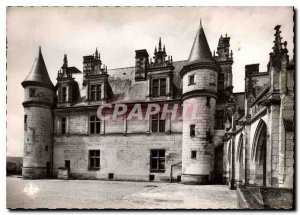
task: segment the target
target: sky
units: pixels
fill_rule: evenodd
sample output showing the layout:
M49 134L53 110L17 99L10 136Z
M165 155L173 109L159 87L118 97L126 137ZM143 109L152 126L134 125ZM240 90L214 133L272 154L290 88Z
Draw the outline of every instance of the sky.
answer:
M274 28L277 24L281 25L282 36L283 40L288 42L289 56L293 57L293 7L9 7L7 11L7 120L7 156L22 156L23 152L24 133L23 124L23 109L22 105L24 93L21 83L29 73L38 51L39 44L41 46L44 59L52 82L56 84L57 71L62 66L64 53L68 55L69 66L74 66L82 71L83 56L93 54L97 46L102 62L107 65L109 69L134 66L135 62L135 50L142 49L147 49L150 56L153 56L154 47L158 44L159 37L163 38L162 42L166 47L167 54L172 55L174 61L184 60L188 58L201 18L204 29L211 51L216 50L219 37L226 34L232 38L230 42L234 60L233 69L233 78L234 92L244 91L244 69L246 64L259 63L261 72L266 71L269 58L269 54L272 50L274 37Z

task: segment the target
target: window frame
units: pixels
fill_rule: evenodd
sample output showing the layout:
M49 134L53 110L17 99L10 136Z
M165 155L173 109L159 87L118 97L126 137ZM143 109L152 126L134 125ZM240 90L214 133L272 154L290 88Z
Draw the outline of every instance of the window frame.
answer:
M101 155L101 151L97 149L92 149L88 151L88 170L93 171L95 171L100 170L101 164L101 159L100 161ZM97 159L99 163L98 167L96 164L97 164ZM98 154L100 155L97 155L97 153L98 151L99 152ZM93 161L92 163L91 161L92 159ZM93 166L92 164L93 163Z
M150 152L150 173L164 173L166 170L166 150L164 149L151 149ZM156 163L156 168L153 167L153 161L157 162ZM161 163L159 162L163 162L163 168L160 168ZM161 153L163 153L163 156L161 156ZM156 156L153 155L156 153Z
M102 89L100 88L102 88L102 84L91 84L90 87L90 100L93 101L97 101L101 100Z
M191 150L191 159L197 159L197 150Z
M224 110L216 110L215 115L215 129L223 129L225 128L224 123L225 125L224 118Z
M96 116L98 115L89 115L89 134L92 135L96 135L101 133L101 120Z
M167 94L167 78L155 78L153 79L152 80L152 97L157 97L166 96ZM163 82L165 83L162 83Z
M166 131L166 120L162 120L161 117L161 113L157 113L159 114L152 115L151 118L151 132L154 133L165 133ZM154 124L155 121L157 124L157 129L158 130L154 131L153 127L154 128L153 124Z
M60 130L62 135L65 135L67 132L67 118L65 117L61 117L61 129Z
M196 128L195 124L190 124L190 137L195 137L196 135Z
M191 74L193 75L188 76L188 85L195 85L195 74Z
M62 87L61 94L61 102L64 102L62 103L67 102L67 87Z
M38 89L34 88L29 88L29 97L31 98L36 97L36 90Z

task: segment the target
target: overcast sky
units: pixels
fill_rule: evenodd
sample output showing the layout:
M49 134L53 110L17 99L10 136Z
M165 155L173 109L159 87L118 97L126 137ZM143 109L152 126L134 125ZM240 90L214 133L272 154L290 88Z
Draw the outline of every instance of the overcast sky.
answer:
M103 63L108 65L108 69L133 66L135 62L135 49L147 49L149 54L153 56L154 47L158 42L158 38L162 36L162 43L166 45L167 54L173 55L174 61L187 59L201 18L211 51L216 49L220 35L228 34L231 38L231 47L234 59L233 72L234 92L244 91L244 68L246 64L260 63L260 71L266 71L266 67L273 44L274 36L274 26L278 24L282 26L282 38L288 42L288 49L291 57L293 48L293 12L292 7L137 7L43 7L29 8L19 7L12 7L7 9L7 138L7 156L22 156L23 150L23 109L22 105L23 97L23 90L21 83L29 73L38 51L38 46L42 45L42 51L49 74L53 83L56 84L57 70L62 66L63 54L68 54L69 66L75 66L82 71L82 56L92 54L97 46L100 52Z

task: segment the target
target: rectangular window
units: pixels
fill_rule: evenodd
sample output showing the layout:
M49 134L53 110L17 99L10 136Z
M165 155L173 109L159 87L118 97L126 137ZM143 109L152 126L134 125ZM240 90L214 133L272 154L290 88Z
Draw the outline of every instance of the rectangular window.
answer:
M197 151L196 150L192 150L191 153L191 159L196 159L197 153Z
M30 88L29 91L29 97L35 97L36 95L36 89L34 88Z
M66 168L70 170L70 160L65 160L65 168Z
M218 83L217 87L218 91L224 90L224 73L220 73L218 77Z
M96 85L91 85L90 91L91 90L90 94L90 98L92 101L96 101L101 100L101 85L100 84Z
M191 137L195 137L195 125L193 124L191 125L190 126L190 135Z
M224 111L222 110L216 110L215 121L215 128L218 129L224 129Z
M89 170L99 170L100 168L100 150L89 150Z
M162 78L160 79L153 79L152 84L152 91L153 97L166 96L166 78Z
M25 114L24 117L24 130L27 131L27 114Z
M210 104L210 99L211 101L210 97L206 97L206 106L208 106L209 108Z
M150 151L150 172L164 172L165 170L165 150L163 149L154 149Z
M189 78L189 85L191 85L195 84L194 79L194 75L190 75Z
M61 101L64 102L68 101L67 100L67 88L66 87L62 87L62 97Z
M66 117L62 117L61 120L61 134L66 134Z
M161 120L161 114L155 114L157 115L153 115L152 118L152 132L165 132L165 120Z
M206 132L206 140L210 143L212 143L213 137L213 135L211 135L211 131L210 130Z
M154 79L153 82L153 97L158 97L159 95L159 79Z
M90 134L100 134L100 130L101 122L99 118L95 115L96 116L90 116Z

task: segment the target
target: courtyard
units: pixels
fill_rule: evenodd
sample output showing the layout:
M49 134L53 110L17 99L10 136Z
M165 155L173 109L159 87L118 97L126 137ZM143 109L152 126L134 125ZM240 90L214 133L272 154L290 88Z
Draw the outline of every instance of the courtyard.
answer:
M108 209L186 209L232 209L237 208L237 202L236 191L229 190L227 186L223 185L186 185L175 183L132 182L122 181L108 181L86 180L57 180L53 179L35 180L26 180L16 177L7 177L6 182L6 189L7 208L13 209L18 208L26 208L30 209L37 208L47 208L51 209L60 208L71 208Z

